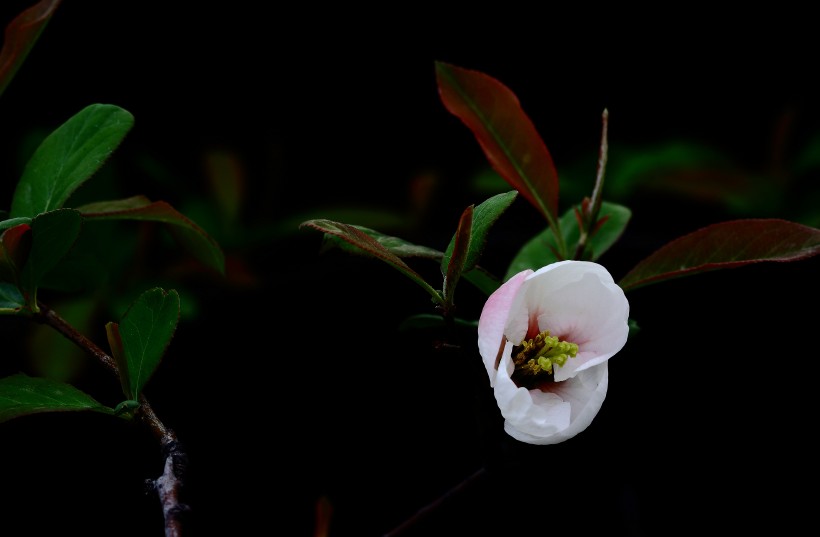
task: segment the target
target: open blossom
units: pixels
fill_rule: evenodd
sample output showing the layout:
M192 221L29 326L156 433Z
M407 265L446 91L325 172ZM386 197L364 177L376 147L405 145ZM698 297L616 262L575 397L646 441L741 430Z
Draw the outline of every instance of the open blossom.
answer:
M584 430L598 413L606 396L608 381L607 360L621 350L627 340L629 305L623 292L606 269L597 263L582 261L560 261L535 271L525 270L512 277L488 298L480 317L478 328L478 346L508 434L518 440L532 444L554 444L569 439Z

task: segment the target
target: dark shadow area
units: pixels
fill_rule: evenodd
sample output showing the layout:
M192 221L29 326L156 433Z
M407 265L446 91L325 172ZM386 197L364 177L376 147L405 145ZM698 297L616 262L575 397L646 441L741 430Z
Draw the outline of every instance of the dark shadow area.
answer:
M322 235L298 224L315 217L363 225L444 251L464 209L508 188L476 181L488 165L471 133L441 105L434 77L436 60L483 71L512 88L549 148L562 181L562 211L592 190L603 108L610 112L611 200L632 208L633 216L621 240L599 260L617 279L667 241L706 225L736 218L777 217L817 227L820 121L801 31L775 44L705 29L625 26L589 33L586 47L568 29L580 21L551 21L561 32L530 39L503 39L446 22L434 13L391 14L389 23L371 24L371 14L275 8L267 14L228 4L187 9L158 2L63 3L0 100L0 208L8 210L17 180L38 140L90 103L113 103L133 113L135 126L104 168L77 193L78 199L114 199L138 194L169 202L219 240L228 261L224 278L198 266L157 227L125 225L90 229L133 249L133 258L102 252L99 263L119 270L90 292L97 307L87 316L89 336L107 350L104 325L125 310L126 298L154 285L179 288L184 313L167 355L145 392L157 412L177 433L191 457L183 497L191 505L186 535L280 535L314 537L316 504L324 497L333 506L328 537L382 536L481 468L485 475L405 532L402 537L481 534L517 535L606 532L609 536L654 536L674 532L771 530L784 535L810 522L807 497L793 483L815 472L810 434L813 423L819 260L760 264L670 281L629 292L630 312L641 329L610 362L610 387L602 410L587 430L566 443L544 447L521 444L506 436L476 348L474 329L463 328L445 348L438 330L405 331L401 324L410 314L435 313L428 294L384 263L331 250L320 254ZM107 416L66 413L22 417L1 425L2 535L161 536L162 512L143 482L161 473L160 450L147 431ZM545 225L532 207L518 198L489 235L484 264L500 276L518 249ZM0 373L43 374L54 362L31 358L41 333L19 319L2 317ZM109 405L119 403L118 382L91 360L78 358L60 374ZM456 294L460 316L476 321L485 297L465 282ZM676 143L681 155L676 168L628 166L663 153ZM74 294L44 290L42 298L56 307L73 303ZM438 265L418 259L419 273L441 285ZM13 2L2 10L4 24L29 3ZM719 157L695 156L694 146L711 148Z

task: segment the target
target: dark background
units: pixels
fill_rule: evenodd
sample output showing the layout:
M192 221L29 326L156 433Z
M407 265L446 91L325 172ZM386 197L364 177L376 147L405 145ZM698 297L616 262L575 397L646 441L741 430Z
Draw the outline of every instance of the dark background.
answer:
M782 534L808 523L811 510L800 482L817 477L812 430L815 419L817 260L751 266L678 280L629 292L632 316L642 329L611 362L608 399L590 428L569 442L547 448L521 445L505 437L469 329L460 334L461 352L435 349L438 332L402 332L399 325L410 314L432 312L426 293L384 264L331 251L320 255L321 235L297 224L320 216L365 224L436 249L444 249L464 208L490 196L472 183L487 164L470 132L443 108L436 91L434 61L444 61L490 74L512 88L544 139L564 182L569 176L592 189L603 108L610 110L610 161L676 141L694 141L720 151L739 175L773 180L797 161L820 130L812 75L814 47L798 13L723 21L693 13L653 13L641 23L604 14L489 13L475 21L417 8L385 13L360 9L275 7L261 13L256 4L224 3L185 9L158 2L63 2L0 102L2 145L0 206L7 207L34 141L92 102L117 104L135 115L135 126L103 170L77 195L147 195L188 213L221 243L229 263L225 278L195 268L159 235L129 225L117 229L123 241L142 240L124 282L102 289L131 295L156 284L179 286L185 312L167 356L146 391L159 415L176 431L191 457L184 498L191 506L189 535L313 535L318 500L332 504L329 537L383 535L483 466L486 474L410 530L406 535L449 535L491 530L507 535L566 531L653 536L679 529L737 531L765 528ZM1 535L161 535L162 519L156 498L143 490L143 481L162 472L159 451L148 432L102 415L40 415L11 420L0 428ZM779 217L817 226L817 169L773 185L779 203L729 203L725 197L696 196L665 188L663 175L615 200L632 208L634 216L621 241L600 260L617 279L661 244L707 224L740 217ZM491 232L485 265L497 272L542 224L532 208L519 198ZM3 373L43 373L30 349L41 333L17 319L2 319ZM231 161L245 189L236 217L218 219L220 204L209 183L215 154ZM92 362L78 364L68 379L110 405L118 403L117 383ZM104 305L89 334L104 347L103 326L123 308L114 295L95 297ZM477 319L483 298L465 284L458 296L464 318ZM30 2L3 3L4 25ZM437 267L422 264L418 269L435 282ZM64 293L44 291L43 300L65 301Z

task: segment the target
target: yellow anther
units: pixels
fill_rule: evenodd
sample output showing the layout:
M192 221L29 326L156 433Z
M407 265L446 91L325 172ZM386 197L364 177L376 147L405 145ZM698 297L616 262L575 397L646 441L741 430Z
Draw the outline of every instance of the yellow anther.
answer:
M512 354L515 367L513 378L519 386L534 385L538 382L550 379L554 371L554 366L562 367L568 359L577 355L579 345L566 341L562 341L545 330L528 340L523 341L513 348Z

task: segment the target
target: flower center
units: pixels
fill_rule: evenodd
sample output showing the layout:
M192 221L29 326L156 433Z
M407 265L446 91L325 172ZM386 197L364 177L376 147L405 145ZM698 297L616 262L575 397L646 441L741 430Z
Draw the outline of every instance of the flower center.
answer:
M545 330L533 338L523 341L512 349L512 356L515 368L511 379L520 387L531 389L541 382L553 380L553 366L562 367L568 358L575 357L578 351L578 344L560 340L556 337L550 335L549 331Z

